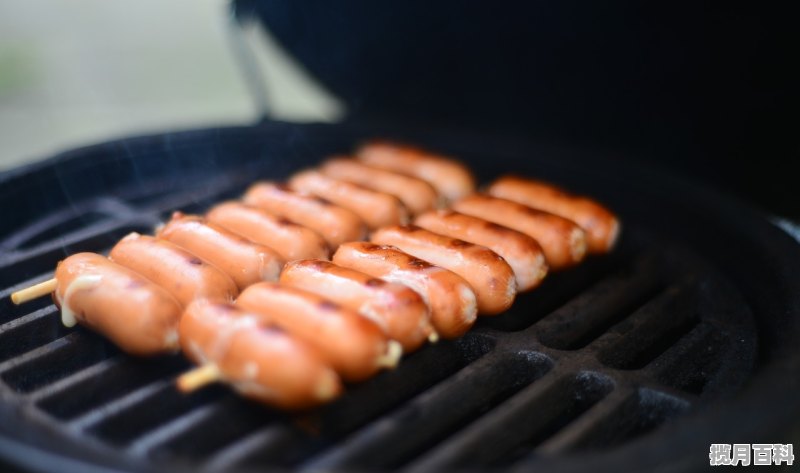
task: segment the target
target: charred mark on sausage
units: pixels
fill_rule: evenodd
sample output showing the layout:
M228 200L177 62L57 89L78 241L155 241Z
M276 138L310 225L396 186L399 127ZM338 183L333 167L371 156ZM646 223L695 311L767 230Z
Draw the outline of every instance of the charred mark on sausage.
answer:
M408 265L420 269L431 267L433 266L433 265L423 260L415 258L413 258L409 260Z
M449 246L453 247L454 248L462 248L472 246L472 244L463 240L458 239L454 239L450 242Z
M332 202L324 198L317 196L312 196L311 198L316 202L320 204L325 206L329 206L333 205Z
M340 306L332 301L324 300L319 303L318 306L321 310L328 311L332 311L339 310Z

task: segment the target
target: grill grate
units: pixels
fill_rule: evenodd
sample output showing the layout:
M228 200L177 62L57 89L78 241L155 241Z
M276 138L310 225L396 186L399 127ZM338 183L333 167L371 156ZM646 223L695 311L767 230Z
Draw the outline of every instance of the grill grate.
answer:
M758 346L751 312L729 280L706 259L629 221L619 246L611 255L591 258L579 268L550 275L539 289L521 296L506 314L483 320L461 340L439 342L405 358L398 369L349 388L341 400L310 413L290 415L243 400L223 387L212 387L184 397L173 388L172 379L189 365L179 356L142 360L127 357L100 337L81 328L66 330L49 300L14 308L6 297L17 288L46 277L57 259L78 250L103 252L128 231L148 232L172 210L203 211L209 204L240 193L246 180L227 175L212 179L203 191L161 190L150 195L124 195L117 199L104 197L71 205L68 216L44 217L2 241L8 252L0 267L0 285L16 284L0 292L0 395L21 414L70 444L90 438L81 451L129 459L132 466L221 470L273 467L429 471L463 467L525 468L580 452L619 447L723 395L734 393L750 377Z
M730 334L747 330L747 314L738 307L727 307L739 316L718 320L711 301L720 290L699 261L665 248L632 225L614 255L593 259L575 270L552 275L538 291L522 295L509 313L483 322L461 341L438 343L406 358L398 370L351 388L341 401L313 413L294 418L241 400L223 388L207 389L186 397L176 392L170 381L189 365L178 357L141 361L126 357L91 332L63 329L56 309L50 303L27 314L25 305L0 330L1 347L0 377L18 399L64 423L68 429L84 433L130 455L152 459L191 458L219 468L265 465L317 468L401 468L436 471L443 468L481 465L503 467L534 461L539 455L558 455L580 449L611 446L655 428L699 402L705 386L720 374L721 361L737 349ZM88 249L102 251L120 232L90 225L64 238L87 243ZM158 208L138 219L143 231L162 211Z

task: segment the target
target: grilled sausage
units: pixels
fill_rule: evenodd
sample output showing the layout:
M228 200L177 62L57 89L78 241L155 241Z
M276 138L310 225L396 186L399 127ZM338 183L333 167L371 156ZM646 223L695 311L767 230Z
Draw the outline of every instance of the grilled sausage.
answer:
M313 258L318 259L327 259L329 255L329 250L325 241L318 233L301 225L296 224L284 218L274 216L263 210L236 202L226 202L213 207L206 215L208 221L217 224L254 242L268 247L276 251L284 261Z
M63 325L70 327L78 322L104 335L124 351L134 355L153 355L178 349L178 323L181 317L182 308L176 299L165 290L134 271L114 263L100 255L92 253L77 253L60 262L56 269L57 290L53 293L56 304L61 308Z
M547 263L551 269L556 270L574 266L584 258L586 250L586 237L584 231L576 224L570 220L511 201L483 195L472 195L454 203L452 208L458 212L478 217L521 232L535 239L543 249Z
M406 353L413 351L420 347L428 337L434 334L428 308L421 296L405 285L387 282L356 270L319 260L303 260L288 263L279 277L282 284L316 293L347 308L354 310L374 321L384 329L390 338L399 341Z
M496 315L508 309L513 302L516 294L516 282L513 271L504 259L488 248L434 233L415 226L395 226L381 229L371 235L371 242L378 244L396 246L406 253L450 270L461 276L470 284L476 295L479 312L486 315Z
M198 216L185 215L175 211L171 220L159 230L158 237L172 242L217 267L232 278L240 290L259 281L277 281L283 264L281 257L273 250L265 246L257 244L216 224L209 222Z
M279 407L291 409L308 408L332 400L341 392L341 384L335 372L323 362L320 355L308 345L290 336L280 328L259 323L258 317L229 304L198 300L188 306L180 322L180 338L183 352L197 364L214 364L224 380L244 396Z
M314 293L273 283L262 282L251 286L243 291L236 303L241 308L257 314L262 322L275 324L317 349L325 362L333 366L342 378L348 381L358 381L368 378L382 368L396 366L403 349L397 342L389 340L384 332L377 324L362 316Z
M408 211L396 196L371 190L352 183L332 178L312 169L295 174L289 181L289 186L293 189L312 194L352 211L366 223L369 228L373 229L389 225L408 223Z
M333 263L356 270L387 281L401 283L415 290L428 305L431 311L431 321L438 335L444 338L451 339L459 337L468 331L476 320L477 312L476 297L472 289L464 279L451 271L416 258L394 247L377 245L365 242L351 242L340 245L333 257Z
M366 234L366 228L364 223L357 215L350 211L321 198L294 192L284 185L267 182L261 182L250 187L243 198L245 203L259 207L276 216L286 218L314 230L323 237L331 248L335 248L343 242L363 239Z
M474 192L475 188L475 180L470 171L462 164L447 157L431 153L415 147L383 141L373 141L362 146L357 153L358 159L366 164L379 168L385 169L422 179L432 185L440 195L451 201L464 197Z
M550 184L535 180L513 176L504 176L490 185L486 191L490 195L514 201L531 207L549 212L569 219L581 226L587 235L588 251L592 253L604 253L613 248L620 232L620 225L616 216L600 204L586 197L572 195L561 189Z
M319 168L322 173L330 177L350 182L375 191L386 193L397 196L413 216L436 207L440 201L434 188L425 181L366 165L353 159L341 158L334 158L323 163Z
M170 242L150 236L131 233L118 242L112 249L109 256L112 261L133 270L162 287L174 297L185 307L194 299L204 298L222 301L231 301L238 295L238 290L233 280L220 270L189 252Z
M479 245L485 246L504 258L514 272L519 291L527 291L539 285L547 273L547 266L541 246L532 238L522 233L479 218L447 210L440 210L428 212L416 218L414 224L435 233L459 239Z

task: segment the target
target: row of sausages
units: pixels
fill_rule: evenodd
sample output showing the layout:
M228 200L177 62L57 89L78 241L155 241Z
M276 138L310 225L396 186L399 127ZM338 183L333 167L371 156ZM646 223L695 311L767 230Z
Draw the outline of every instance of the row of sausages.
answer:
M492 316L509 308L517 292L535 288L550 269L563 269L579 263L587 252L601 253L611 249L620 229L616 217L594 201L565 193L547 184L515 177L500 178L478 195L470 172L459 163L412 148L376 142L361 148L356 159L332 158L316 169L297 173L285 184L257 183L246 192L241 202L226 202L211 209L204 218L177 213L152 237L133 233L119 241L107 258L89 253L74 255L58 264L56 298L67 326L79 321L106 335L127 352L144 355L181 348L194 362L216 366L222 378L244 394L282 407L306 407L334 398L341 390L339 379L358 381L395 364L403 351L412 352L428 340L459 337L471 327L479 313ZM448 204L451 210L434 210Z

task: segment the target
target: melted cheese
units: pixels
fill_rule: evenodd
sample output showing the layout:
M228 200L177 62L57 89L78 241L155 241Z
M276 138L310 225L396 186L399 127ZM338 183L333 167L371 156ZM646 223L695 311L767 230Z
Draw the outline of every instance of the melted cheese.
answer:
M75 291L94 288L102 281L102 275L82 275L75 278L68 286L64 294L63 300L59 297L59 302L61 306L61 316L62 324L67 327L72 327L76 325L77 321L76 315L69 305L70 300Z

